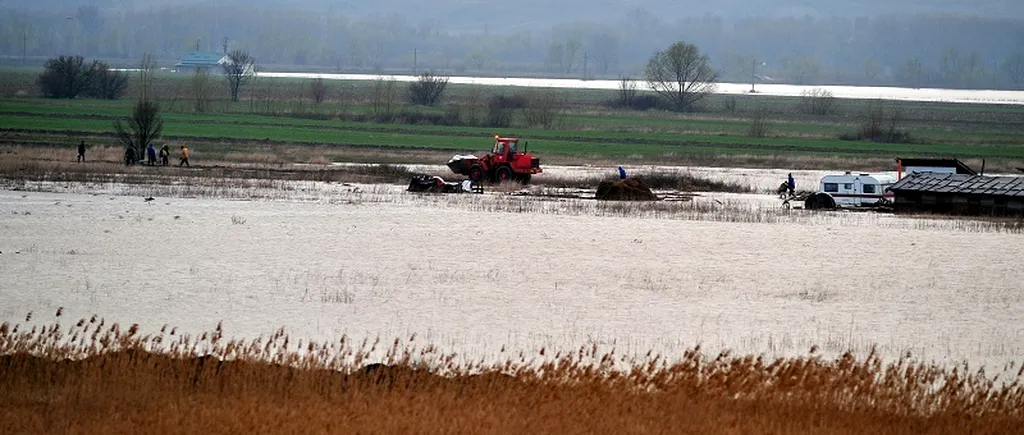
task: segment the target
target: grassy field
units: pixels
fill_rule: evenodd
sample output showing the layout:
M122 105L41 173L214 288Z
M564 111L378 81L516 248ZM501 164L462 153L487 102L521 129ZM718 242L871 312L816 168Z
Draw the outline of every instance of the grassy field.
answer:
M343 337L331 343L305 343L280 333L252 341L226 340L220 327L199 337L182 336L166 326L157 334L143 334L136 325L123 329L93 316L72 326L48 325L31 328L3 323L0 333L0 433L247 433L256 432L295 433L353 432L358 433L750 433L804 434L901 433L1019 433L1024 423L1024 388L991 383L982 373L944 369L906 359L884 365L875 355L844 355L833 360L814 356L772 360L725 353L710 357L697 349L684 349L670 359L651 355L647 360L631 361L590 348L560 355L510 355L506 362L462 363L411 337L406 340L357 344Z
M211 158L239 152L267 152L266 145L319 146L334 149L331 160L354 161L349 152L372 162L439 163L420 160L424 153L411 153L408 159L401 159L402 150L459 152L489 149L488 137L496 133L523 136L544 161L564 163L665 163L701 165L805 167L856 164L848 169L892 169L892 157L956 157L976 165L984 158L988 168L1010 170L1024 160L1024 107L925 103L899 103L899 128L911 134L910 143L883 143L838 139L857 130L869 101L837 100L832 113L818 117L799 111L800 98L753 96L712 96L699 112L682 114L660 111L615 110L602 103L615 98L615 91L514 89L477 86L450 86L444 106L428 108L398 104L392 110L401 116L438 118L447 112L456 112L462 125L430 125L372 121L372 82L332 82L327 101L314 105L307 94L307 79L260 79L238 103L213 98L208 111L197 113L189 96L189 76L159 73L154 88L165 119L164 141L173 145L188 143ZM32 70L0 70L0 144L69 146L83 138L93 143L114 144L111 123L128 115L134 102L130 95L118 101L84 100L51 100L35 98ZM486 99L495 94L524 96L546 95L558 103L551 128L531 127L518 112L509 128L478 127ZM767 135L749 134L755 111L766 115ZM378 160L367 149L391 150ZM403 100L404 84L396 84L396 99Z

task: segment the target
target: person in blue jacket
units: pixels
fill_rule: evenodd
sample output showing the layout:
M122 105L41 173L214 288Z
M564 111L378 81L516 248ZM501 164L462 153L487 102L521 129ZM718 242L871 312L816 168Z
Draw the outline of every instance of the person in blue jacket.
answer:
M616 169L618 169L619 177L621 179L626 179L627 177L625 169L621 166L620 166Z
M789 174L788 175L788 184L789 192L791 195L795 194L795 181L791 173Z

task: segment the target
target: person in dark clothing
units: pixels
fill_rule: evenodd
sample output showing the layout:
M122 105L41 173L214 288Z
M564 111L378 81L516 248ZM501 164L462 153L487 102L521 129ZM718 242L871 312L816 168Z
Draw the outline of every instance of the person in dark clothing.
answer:
M156 152L155 148L151 142L146 149L147 157L147 164L152 166L156 164Z
M85 162L85 155L86 149L85 144L83 139L78 146L77 151L78 151L77 160L79 162Z
M161 163L164 167L169 165L169 153L170 153L168 145L164 145L161 149L160 154Z
M791 173L789 174L788 175L788 182L787 180L790 195L794 195L795 193L795 181Z
M619 177L621 179L626 179L627 177L625 169L621 166L620 166L616 169L618 169Z
M135 164L137 161L136 153L134 147L126 147L124 159L125 159L125 165L128 166Z

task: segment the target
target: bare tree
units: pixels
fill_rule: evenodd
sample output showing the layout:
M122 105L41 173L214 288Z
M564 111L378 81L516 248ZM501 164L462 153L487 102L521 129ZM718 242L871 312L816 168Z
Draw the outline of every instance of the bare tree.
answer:
M768 134L769 129L769 125L766 118L766 112L763 107L759 107L753 112L751 119L751 124L748 130L748 135L752 137L763 138Z
M323 102L326 98L328 91L328 87L324 80L320 77L316 77L311 80L309 86L310 94L315 104L319 104Z
M54 98L75 98L89 89L91 78L91 70L86 66L83 56L60 56L47 61L44 71L37 78L36 82L44 96Z
M371 96L371 106L375 119L380 122L389 122L393 120L396 102L395 80L391 79L386 80L380 79L375 82Z
M139 94L138 96L139 100L148 100L152 97L154 76L157 66L155 58L149 53L145 53L142 58L139 65Z
M429 72L424 72L417 81L409 83L408 90L409 102L413 104L432 106L437 104L441 98L449 81L449 77L435 75Z
M212 86L209 70L203 68L197 68L194 73L191 82L194 101L194 111L201 113L208 111L210 105Z
M126 88L128 83L128 74L110 69L106 63L94 60L91 64L89 69L90 87L87 94L93 97L112 100L120 99Z
M1019 51L1010 55L1003 61L1002 66L1003 70L1006 72L1012 83L1019 86L1024 84L1024 51Z
M539 90L525 94L523 111L524 119L527 125L537 127L548 129L552 127L557 119L558 111L558 96L556 92L552 90Z
M115 121L114 126L117 139L127 148L137 149L136 155L144 156L145 146L162 135L163 121L159 114L159 104L150 100L139 100L135 106L131 117L127 122L127 126L120 120Z
M701 54L699 49L695 45L682 42L675 42L665 51L660 51L654 54L648 62L645 73L649 85L671 105L675 110L682 111L690 110L696 103L715 91L717 75L710 65L708 57Z
M812 115L823 116L830 114L834 111L835 103L835 98L832 92L823 88L812 88L814 89L804 90L801 94L800 111L806 114Z
M617 105L624 108L628 108L632 107L636 99L638 91L638 88L635 80L628 76L621 76L619 80L618 97Z
M234 103L238 101L240 89L244 86L255 76L256 72L255 58L245 51L236 49L227 54L227 60L221 64L223 74L228 83L230 92L231 99Z

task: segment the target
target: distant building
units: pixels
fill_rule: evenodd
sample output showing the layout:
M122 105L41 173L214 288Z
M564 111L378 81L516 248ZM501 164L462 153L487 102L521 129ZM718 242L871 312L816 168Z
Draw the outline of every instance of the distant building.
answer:
M1024 177L1004 176L1000 177L966 174L930 172L917 172L906 176L888 188L894 195L893 208L897 212L953 214L960 215L1001 215L1020 216L1024 215Z
M205 69L212 73L221 73L221 64L230 62L228 56L222 53L214 52L194 51L183 56L179 63L175 65L175 72L193 72L201 69Z
M959 174L975 175L978 173L957 159L927 158L906 158L904 159L897 159L899 175L897 176L901 178L905 175L909 175L915 173L923 173L927 172L932 173Z

